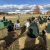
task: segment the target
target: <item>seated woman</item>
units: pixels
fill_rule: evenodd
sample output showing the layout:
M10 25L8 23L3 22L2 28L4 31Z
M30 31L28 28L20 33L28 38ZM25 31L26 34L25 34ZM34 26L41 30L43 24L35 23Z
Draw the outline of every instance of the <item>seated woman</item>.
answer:
M15 24L15 29L20 30L21 27L20 22L18 19L17 22Z
M27 29L30 25L30 22L28 18L27 21L25 24L25 25Z

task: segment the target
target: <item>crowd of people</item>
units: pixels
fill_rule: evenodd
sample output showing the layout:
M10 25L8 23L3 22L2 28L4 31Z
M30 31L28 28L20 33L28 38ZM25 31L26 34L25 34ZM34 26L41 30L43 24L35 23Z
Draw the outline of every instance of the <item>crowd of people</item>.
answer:
M21 31L22 32L20 35L22 35L22 33L24 33L27 30L27 35L28 37L27 37L27 41L26 42L27 43L25 46L26 49L30 48L30 47L33 47L34 50L34 47L33 46L35 46L32 44L32 45L30 43L33 43L34 39L36 39L38 36L40 41L40 45L42 43L44 44L44 46L42 44L43 50L47 50L47 47L46 47L46 39L45 39L46 37L44 37L46 33L43 29L42 32L41 32L42 34L39 34L40 32L39 32L38 23L37 22L39 22L39 24L43 24L43 23L47 22L47 19L46 18L43 18L43 17L41 18L40 16L38 21L36 22L36 20L35 17L31 17L31 18L27 19L27 22L24 24L24 26L21 26L21 23L20 23L19 18L15 24L15 26L10 19L8 26L7 26L8 32L14 31L14 28L15 28L15 30L23 30ZM29 46L30 44L31 46ZM42 49L41 47L40 49ZM45 46L45 49L44 49ZM22 29L22 28L24 28ZM24 31L25 30L25 31ZM24 32L23 31L24 31ZM29 39L29 40L28 40ZM43 40L42 39L43 39ZM28 43L29 43L29 44ZM28 45L27 44L28 44ZM28 46L29 46L29 47Z
M39 22L39 24L43 24L43 23L47 22L47 18L45 17L40 17L40 16L36 19L35 17L31 17L27 19L26 23L24 25L27 27L25 28L29 28L29 25L30 27L33 23L34 24L38 27L37 25L38 23L36 22ZM21 23L19 19L17 20L15 24L10 20L9 21L4 17L3 18L2 22L7 21L5 22L9 22L7 24L7 29L11 31L10 29L12 29L8 27L11 27L12 25L13 29L20 30L22 26L21 27Z
M19 30L20 31L21 29L21 34L20 34L21 36L23 32L24 33L27 29L27 35L29 38L30 40L31 38L30 42L31 41L36 38L40 36L42 40L42 38L43 38L42 42L43 40L45 44L44 47L46 44L46 39L44 37L46 32L45 32L43 29L41 33L43 34L38 34L40 33L39 30L38 26L39 28L38 23L39 21L39 24L44 24L42 23L47 22L47 18L44 18L39 16L39 19L38 17L36 21L35 17L32 17L26 20L28 21L23 25L25 26L21 26L20 20L18 19L15 24L10 20L9 21L5 19L5 18L4 16L2 21L6 21L4 20L8 21L7 28L7 30L9 34L7 35L12 35L13 34L14 36L14 30ZM46 46L44 50L48 50L46 48ZM13 32L13 33L12 34L12 32ZM30 41L28 41L28 42L29 42ZM23 50L24 50L24 49L23 48Z

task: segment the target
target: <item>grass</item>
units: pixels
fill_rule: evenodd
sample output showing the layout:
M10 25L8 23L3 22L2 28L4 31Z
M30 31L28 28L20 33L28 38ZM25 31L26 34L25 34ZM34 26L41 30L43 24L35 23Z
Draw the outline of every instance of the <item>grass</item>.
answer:
M18 44L17 45L18 41L16 41L11 45L10 49L11 47L11 49L8 50L20 50L19 49L19 45ZM25 24L26 20L32 15L27 16L29 15L24 15L26 16L23 15L20 19L21 25ZM7 34L7 29L2 29L4 30L0 30L0 38L2 38L6 36ZM47 36L47 43L49 50L50 50L50 36L48 34ZM11 20L12 20L13 23L16 23L16 21L18 18L19 17L12 18L14 17L8 19ZM12 47L13 45L14 48L12 49ZM15 45L14 46L14 44L15 44ZM18 48L18 49L17 49L17 48Z

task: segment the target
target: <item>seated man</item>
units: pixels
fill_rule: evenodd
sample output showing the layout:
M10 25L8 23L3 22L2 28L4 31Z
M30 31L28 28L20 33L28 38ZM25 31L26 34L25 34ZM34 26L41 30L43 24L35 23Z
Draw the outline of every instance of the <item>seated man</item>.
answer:
M8 26L7 25L8 35L13 36L15 36L14 29L14 25L10 19Z
M15 25L15 29L19 30L21 28L20 21L18 19Z
M7 25L8 32L14 31L14 25L10 19L8 26Z
M39 29L37 23L35 22L35 18L32 18L31 24L30 25L28 29L29 34L28 35L33 38L36 38L39 34Z

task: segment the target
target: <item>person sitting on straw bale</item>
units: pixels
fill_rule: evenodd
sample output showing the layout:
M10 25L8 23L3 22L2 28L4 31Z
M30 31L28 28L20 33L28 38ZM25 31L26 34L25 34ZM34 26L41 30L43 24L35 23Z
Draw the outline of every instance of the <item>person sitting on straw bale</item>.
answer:
M18 19L17 22L15 24L15 29L20 30L21 27L20 22Z

